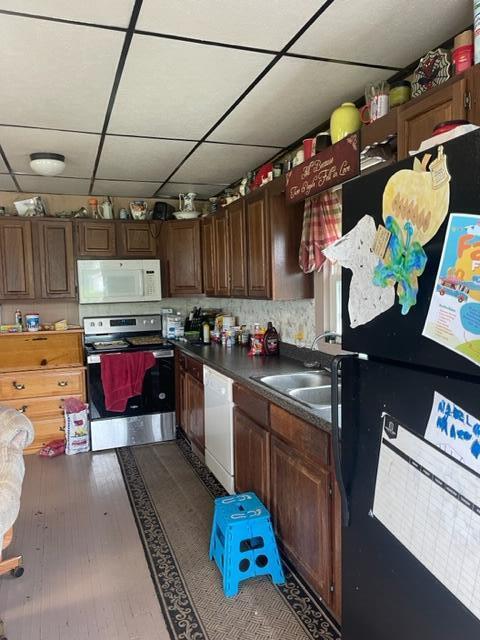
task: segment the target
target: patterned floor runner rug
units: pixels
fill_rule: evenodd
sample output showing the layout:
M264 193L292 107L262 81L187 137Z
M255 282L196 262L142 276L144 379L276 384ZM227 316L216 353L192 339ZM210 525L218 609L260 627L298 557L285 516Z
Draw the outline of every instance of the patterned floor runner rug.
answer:
M174 442L118 449L117 454L154 584L172 640L340 640L339 627L288 565L284 565L286 584L276 587L265 577L242 581L237 598L228 599L223 594L221 576L215 564L209 560L208 553L214 498L226 493L209 471L192 452L184 439Z

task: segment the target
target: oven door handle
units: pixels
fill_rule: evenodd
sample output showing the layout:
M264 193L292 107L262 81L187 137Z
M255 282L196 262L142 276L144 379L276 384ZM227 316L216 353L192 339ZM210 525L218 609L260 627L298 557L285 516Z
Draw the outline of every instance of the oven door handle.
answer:
M156 359L165 358L174 358L174 350L159 350L157 351L153 351L151 352ZM97 364L101 363L101 354L91 354L87 356L87 364ZM124 352L117 352L120 353L126 353Z

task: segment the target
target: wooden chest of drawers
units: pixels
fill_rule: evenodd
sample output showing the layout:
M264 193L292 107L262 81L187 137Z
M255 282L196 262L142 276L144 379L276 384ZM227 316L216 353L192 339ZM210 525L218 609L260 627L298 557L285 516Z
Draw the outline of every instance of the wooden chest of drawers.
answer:
M12 407L25 414L32 421L35 431L35 440L25 453L36 453L46 442L63 437L64 427L63 402L65 398L72 396L85 401L86 397L85 382L85 369L83 362L82 333L78 331L67 331L63 332L41 332L29 334L13 334L0 336L0 404Z

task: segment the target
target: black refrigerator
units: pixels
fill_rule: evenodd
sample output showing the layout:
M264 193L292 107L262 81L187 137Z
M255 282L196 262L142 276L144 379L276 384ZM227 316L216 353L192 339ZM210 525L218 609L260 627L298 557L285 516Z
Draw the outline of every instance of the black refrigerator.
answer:
M348 309L352 271L342 269L343 349L361 356L339 357L334 364L333 403L337 405L337 382L342 386L341 418L334 411L333 422L335 459L342 501L342 640L472 640L480 638L480 536L480 507L479 476L473 468L426 439L426 432L436 393L450 400L455 410L480 419L480 366L422 334L432 294L437 284L437 272L450 216L454 213L478 214L480 222L480 133L476 131L443 144L451 180L448 213L437 232L423 247L428 260L419 282L416 304L403 316L397 299L392 307L365 324L351 328ZM382 217L383 195L388 179L401 169L412 169L412 157L346 183L343 188L343 235L353 229L363 215L370 214L377 225L385 223ZM429 152L435 158L438 148ZM472 425L479 434L480 425Z

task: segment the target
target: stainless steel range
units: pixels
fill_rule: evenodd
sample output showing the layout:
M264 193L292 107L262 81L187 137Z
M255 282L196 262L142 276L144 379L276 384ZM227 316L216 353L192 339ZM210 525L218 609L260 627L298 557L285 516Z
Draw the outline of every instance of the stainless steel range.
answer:
M174 346L161 336L162 320L160 315L137 316L92 317L83 319L85 335L85 347L87 367L88 398L90 407L92 451L132 445L175 439ZM104 385L107 368L105 360L102 372L102 359L105 355L130 353L139 351L152 353L154 360L154 365L145 370L140 394L128 398L124 409L120 411L107 409ZM120 378L122 374L125 358L118 360L117 371Z

